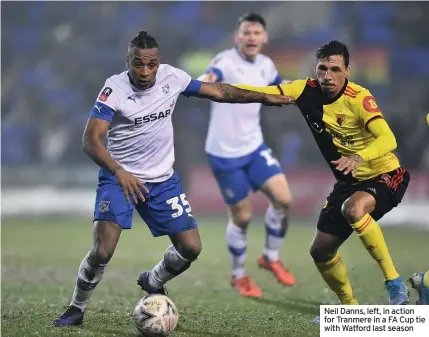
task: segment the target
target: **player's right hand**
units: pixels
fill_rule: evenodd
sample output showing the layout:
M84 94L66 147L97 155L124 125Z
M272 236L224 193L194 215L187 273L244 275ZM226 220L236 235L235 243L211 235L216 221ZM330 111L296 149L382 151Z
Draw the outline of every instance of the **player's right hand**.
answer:
M281 106L290 104L294 103L294 99L293 98L288 96L278 95L265 94L265 98L262 103L263 104L267 106L277 106L281 107Z
M130 202L130 195L135 204L139 203L136 196L137 195L139 199L144 203L145 199L141 190L142 188L144 192L149 193L149 191L143 182L124 169L120 168L115 171L115 175L124 193L126 199L129 204Z

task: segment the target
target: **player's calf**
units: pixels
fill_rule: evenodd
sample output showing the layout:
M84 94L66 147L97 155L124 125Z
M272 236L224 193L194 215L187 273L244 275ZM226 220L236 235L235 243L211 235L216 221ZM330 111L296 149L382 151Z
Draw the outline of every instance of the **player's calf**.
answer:
M266 211L264 219L265 225L265 243L262 254L257 261L259 267L271 271L278 281L287 286L293 285L295 282L293 275L285 268L280 260L279 251L283 244L288 228L288 215L291 202L291 194L285 176L280 172L278 172L264 182L261 188L263 192L270 200L270 204Z
M142 287L142 289L150 293L159 293L164 288L164 284L168 281L179 275L189 268L193 261L185 258L181 255L173 245L172 245L167 248L164 254L163 259L149 272L145 272L141 274L138 280L138 284Z
M286 268L280 260L279 251L284 242L285 237L288 225L287 217L288 211L288 206L285 202L275 207L270 205L265 215L265 224L266 230L265 243L262 255L258 258L257 262L260 267L272 272L272 273L279 282L286 286L291 286L295 284L295 279L291 272Z
M94 251L90 251L82 261L79 268L78 273L76 284L72 300L71 305L77 307L83 311L85 310L91 294L95 288L102 279L104 274L105 267L111 256L107 258L104 256L97 256ZM104 262L106 263L99 263Z
M201 244L187 245L182 242L176 246L180 247L180 251L173 245L169 246L165 252L162 260L149 272L145 272L141 274L137 282L141 287L141 288L149 293L159 293L163 291L165 283L184 272L190 267L192 262L196 260L201 251ZM186 254L186 257L182 256Z
M347 268L338 252L339 248L344 241L344 238L317 230L310 247L310 253L320 274L326 283L337 296L342 304L357 304L348 276Z
M287 231L288 225L287 217L288 213L288 204L278 204L277 207L270 205L267 210L265 214L265 230L266 232L264 249L263 250L263 255L265 259L271 262L279 261L279 250L283 244L285 236Z
M67 310L54 321L54 326L61 326L78 325L82 324L85 310L90 297L95 288L103 277L104 271L106 264L101 264L97 261L107 262L111 257L107 258L102 256L97 257L92 249L85 257L82 261L79 268L75 287L71 303Z
M73 325L81 324L83 319L83 315L91 295L95 288L102 279L104 274L105 267L113 255L115 248L120 236L122 229L118 224L108 221L95 221L94 231L95 243L93 248L85 257L82 261L79 267L75 288L70 306L54 323L56 326Z
M230 254L230 258L232 270L232 279L237 280L245 276L245 267L247 244L247 229L252 217L252 213L249 198L246 198L233 205L230 205L230 220L226 228L226 242L228 250Z
M262 297L262 290L254 283L250 277L246 275L244 265L245 267L247 244L247 228L251 218L251 214L250 207L241 207L241 212L234 212L234 208L232 208L232 219L227 226L226 231L226 237L228 252L229 250L232 269L232 274L230 284L244 297L253 297L258 298Z
M246 259L247 241L247 232L241 228L230 222L227 226L226 231L226 235L227 247L230 254L230 258L232 270L232 276L235 280L245 276L245 270L244 268Z
M372 195L363 191L357 191L342 205L342 212L350 224L353 229L358 235L367 250L380 267L384 275L386 282L396 280L399 276L393 263L384 238L381 228L370 213L375 209L376 201ZM393 297L389 295L389 301Z
M333 258L336 254L338 249L338 247L333 245L329 245L325 246L317 241L318 240L313 240L313 242L311 243L309 252L312 258L315 263L322 263L328 261Z

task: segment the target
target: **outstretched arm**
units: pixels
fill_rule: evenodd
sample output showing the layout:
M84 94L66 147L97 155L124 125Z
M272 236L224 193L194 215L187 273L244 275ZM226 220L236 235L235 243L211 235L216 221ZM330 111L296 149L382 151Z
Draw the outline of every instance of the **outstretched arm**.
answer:
M246 90L257 92L274 95L283 95L283 93L281 90L279 85L266 86L262 87L258 87L245 84L233 84L234 87L240 88Z
M245 90L257 92L277 95L275 94L280 94L278 90L272 89L272 88L276 88L276 86L264 87L264 89L260 90L261 88L245 85L235 85L235 84L232 86ZM210 70L209 71L199 76L198 79L199 81L213 83L218 83L218 81L222 75L219 70L216 71ZM223 88L218 86L219 90L226 90ZM271 89L266 90L265 88L269 88ZM210 90L210 88L209 88L205 90ZM225 89L228 90L230 89Z
M233 84L235 87L247 90L268 94L273 95L289 96L295 100L299 98L303 91L305 87L307 80L303 80L299 79L294 81L283 81L280 84L261 87L258 87L245 84Z
M232 85L221 83L214 83L202 82L198 91L190 96L209 99L213 101L227 103L261 103L265 105L281 106L286 104L290 104L293 100L289 97L285 96L275 95L241 89Z

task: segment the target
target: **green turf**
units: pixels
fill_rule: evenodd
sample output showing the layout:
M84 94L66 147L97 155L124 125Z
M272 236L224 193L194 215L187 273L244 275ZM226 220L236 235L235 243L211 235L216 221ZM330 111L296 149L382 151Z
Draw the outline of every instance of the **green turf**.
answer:
M79 263L92 244L91 226L88 221L77 220L47 221L3 220L2 225L2 317L1 328L2 336L137 336L131 320L131 312L142 293L136 285L136 279L141 271L149 269L159 260L168 244L167 238L153 239L144 225L136 221L134 229L123 234L115 255L107 268L103 282L99 285L93 295L82 328L53 328L52 321L69 302L73 289ZM180 314L180 326L172 336L247 336L286 336L302 337L319 335L318 327L312 325L311 320L318 312L318 305L322 303L335 303L335 297L325 286L308 256L308 248L313 232L313 226L294 225L290 230L281 255L287 265L297 277L297 285L291 288L282 288L269 273L256 267L255 261L262 248L264 237L263 226L253 226L249 232L249 241L247 271L264 290L263 300L241 299L227 283L229 272L229 261L225 246L223 220L217 226L213 220L199 220L203 244L203 251L198 261L185 273L168 284L169 294L178 307ZM351 281L360 302L364 304L385 304L386 297L380 272L359 241L353 236L341 251L348 266ZM385 235L396 265L403 275L407 276L414 272L427 269L428 241L429 232L421 232L408 229L385 229Z

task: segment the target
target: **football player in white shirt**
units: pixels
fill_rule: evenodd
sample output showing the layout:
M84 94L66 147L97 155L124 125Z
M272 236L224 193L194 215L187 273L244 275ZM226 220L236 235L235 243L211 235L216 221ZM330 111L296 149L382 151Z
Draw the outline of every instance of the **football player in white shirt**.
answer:
M101 280L106 266L114 252L122 230L131 228L133 211L137 210L150 229L153 236L169 235L172 245L168 247L162 260L149 272L142 273L137 282L147 293L164 293L164 283L184 272L200 254L201 244L196 222L178 177L172 169L174 160L173 133L171 118L176 101L180 94L205 98L220 102L239 103L259 102L264 104L279 106L289 103L290 99L284 96L260 94L223 84L206 83L194 80L184 71L165 64L160 64L160 51L156 39L142 30L130 43L126 59L128 71L112 76L107 80L96 101L85 129L83 139L84 150L100 167L94 214L94 245L80 264L75 288L70 306L53 324L59 326L80 325L92 291ZM102 141L106 133L108 141L107 150Z
M250 197L252 191L260 190L268 197L270 204L265 215L266 237L262 255L256 260L259 266L270 271L283 285L290 286L295 283L294 277L283 265L279 258L279 250L283 243L288 226L288 211L291 200L291 196L286 178L282 171L278 161L273 157L271 149L264 144L260 123L260 112L261 104L255 103L237 106L238 105L211 103L211 115L206 143L206 149L211 167L224 199L230 210L230 217L226 232L227 243L232 266L231 284L245 297L262 297L262 291L246 274L244 269L247 243L247 229L252 216ZM235 47L220 53L216 56L205 73L199 77L200 80L216 83L252 83L256 86L277 85L283 81L271 59L260 53L268 38L265 19L257 14L245 14L239 18L235 35Z

